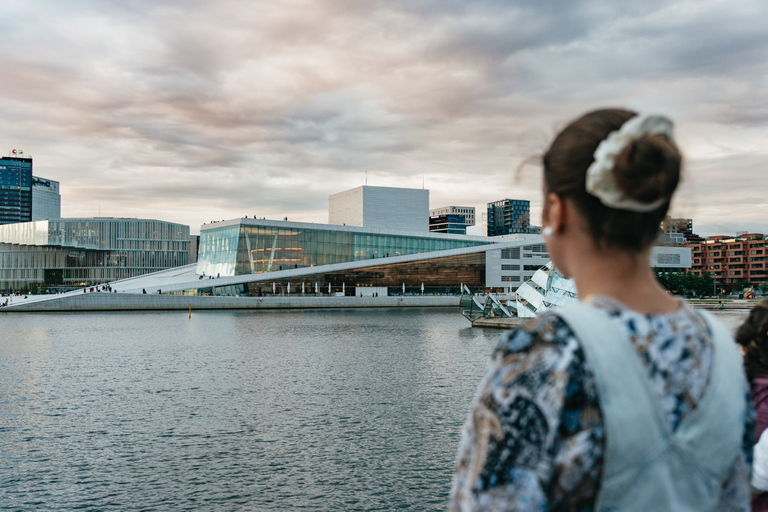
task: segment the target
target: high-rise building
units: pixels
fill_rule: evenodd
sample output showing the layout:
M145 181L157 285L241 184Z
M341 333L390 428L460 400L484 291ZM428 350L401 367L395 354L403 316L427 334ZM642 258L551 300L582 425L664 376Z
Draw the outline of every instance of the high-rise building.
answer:
M450 215L431 215L429 221L429 228L430 232L436 232L454 234L466 234L466 229L467 223L466 218L462 215Z
M377 229L385 229L415 232L429 232L429 191L424 189L414 189L387 187L361 186L329 196L329 224L353 226Z
M447 207L432 208L429 213L430 217L452 215L459 215L465 217L465 226L475 226L475 207L459 206L445 206Z
M32 220L32 194L31 190L32 172L32 159L18 156L11 156L7 157L0 157L0 224L5 224L21 222L27 222Z
M508 199L487 203L487 236L497 236L518 233L529 233L530 229L530 201L526 200Z
M32 176L32 221L61 219L61 198L59 188L59 182L41 177Z

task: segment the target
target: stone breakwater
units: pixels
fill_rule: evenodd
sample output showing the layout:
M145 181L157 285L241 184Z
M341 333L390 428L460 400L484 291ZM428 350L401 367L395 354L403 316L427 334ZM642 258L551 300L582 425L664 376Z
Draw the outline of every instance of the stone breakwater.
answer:
M411 307L459 307L459 296L436 296L340 297L318 297L314 296L282 297L240 297L131 294L123 293L88 293L64 296L53 299L19 304L0 308L0 313L23 312L101 311L163 310L199 310L260 309L324 309L347 308L388 308Z

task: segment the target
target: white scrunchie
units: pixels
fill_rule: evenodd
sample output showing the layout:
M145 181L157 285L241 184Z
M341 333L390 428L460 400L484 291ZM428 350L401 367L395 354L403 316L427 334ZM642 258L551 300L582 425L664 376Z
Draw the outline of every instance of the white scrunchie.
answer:
M638 115L625 122L619 130L610 133L607 138L602 141L594 152L594 161L587 170L586 177L586 191L600 200L602 204L611 208L639 212L648 212L654 210L663 204L668 198L662 198L651 203L644 203L625 196L619 189L612 172L616 157L631 141L648 134L652 135L661 134L665 135L672 141L673 124L671 120L664 116L658 115Z

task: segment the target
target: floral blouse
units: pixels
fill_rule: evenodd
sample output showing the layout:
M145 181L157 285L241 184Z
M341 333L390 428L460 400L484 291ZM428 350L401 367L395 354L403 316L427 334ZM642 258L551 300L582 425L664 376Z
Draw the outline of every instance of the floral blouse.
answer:
M602 417L593 375L578 340L565 322L553 314L545 314L518 329L505 333L493 354L487 371L481 382L462 433L451 493L450 511L550 511L589 512L593 510L599 488L603 460L604 440ZM629 310L607 297L595 297L592 304L605 310L626 332L640 357L672 429L676 428L703 396L709 377L713 350L706 324L687 304L674 314L646 315ZM748 395L742 455L735 462L723 486L718 511L749 511L749 475L753 446L754 412Z

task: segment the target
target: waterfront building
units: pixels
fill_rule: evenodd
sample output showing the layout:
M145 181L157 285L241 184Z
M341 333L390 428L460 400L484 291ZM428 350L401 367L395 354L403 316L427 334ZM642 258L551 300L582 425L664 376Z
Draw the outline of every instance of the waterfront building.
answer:
M436 216L443 216L452 215L463 216L465 219L465 226L475 226L475 208L466 206L446 206L444 207L434 208L429 211L430 218Z
M32 173L33 163L32 158L17 156L0 157L0 225L5 224L32 221ZM13 150L13 154L17 154L17 150Z
M541 235L519 234L496 237L411 232L322 224L242 218L202 225L200 235L200 247L197 263L183 268L140 277L120 284L120 291L140 293L142 289L153 290L161 289L163 294L236 296L295 295L326 295L369 296L374 287L380 295L407 294L459 294L462 284L474 291L512 293L550 260ZM690 250L685 247L654 248L654 265L672 270L690 265Z
M487 204L487 236L491 237L519 233L529 233L530 229L530 201L526 200L510 199L506 199L493 202Z
M462 283L474 290L512 291L549 260L541 235L516 235L494 238L426 232L422 233L346 226L243 218L203 225L201 229L198 264L135 279L119 284L120 291L133 292L161 288L163 293L198 295L249 296L313 294L332 294L354 296L369 296L370 288L387 289L389 294L459 294Z
M767 246L764 234L754 233L746 233L737 237L713 236L702 242L685 244L692 252L692 272L697 275L703 275L706 271L714 278L716 283L729 284L743 283L755 286L768 281L768 267Z
M61 199L59 186L59 182L54 180L33 176L31 181L32 185L32 221L47 220L61 219Z
M189 240L189 248L188 263L196 263L198 258L199 245L200 235L190 235Z
M454 234L466 234L466 218L462 215L432 215L429 220L429 228L430 232L434 232Z
M124 279L188 264L189 226L156 220L115 218L70 218L0 225L0 290L19 289L25 286L37 285L75 287Z
M417 232L429 232L429 191L424 189L417 189L386 187L376 187L365 185L329 196L329 224L353 226L375 229L384 229Z

